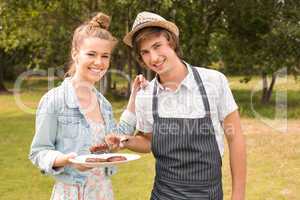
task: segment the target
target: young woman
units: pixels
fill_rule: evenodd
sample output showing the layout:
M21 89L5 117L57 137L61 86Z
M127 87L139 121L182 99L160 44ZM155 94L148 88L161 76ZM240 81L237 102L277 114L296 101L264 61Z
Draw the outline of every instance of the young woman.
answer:
M105 135L109 133L114 133L131 134L134 130L136 121L135 116L135 96L143 81L138 77L134 80L132 92L129 100L127 108L122 115L118 127L114 122L112 109L111 105L100 92L97 91L94 86L104 75L108 69L112 51L117 42L108 30L110 19L106 14L98 13L94 18L78 27L74 32L71 51L72 63L68 72L68 76L59 87L53 89L43 96L38 107L36 118L36 130L31 147L29 159L45 174L53 175L56 180L53 190L51 198L55 200L61 199L66 200L70 199L83 200L87 199L92 200L109 200L113 199L113 193L111 183L109 176L113 174L115 170L111 167L93 168L93 169L71 164L68 160L78 155L89 154L89 148L96 144L103 143Z

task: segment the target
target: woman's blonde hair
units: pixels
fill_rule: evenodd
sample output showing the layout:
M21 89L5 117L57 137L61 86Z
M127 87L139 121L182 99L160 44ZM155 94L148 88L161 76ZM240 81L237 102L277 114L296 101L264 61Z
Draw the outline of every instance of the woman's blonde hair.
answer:
M90 20L82 24L78 27L76 29L74 32L71 46L71 58L68 71L66 72L65 76L73 76L76 70L75 68L74 61L72 57L72 55L74 51L78 51L82 40L88 37L96 37L102 39L107 40L112 42L112 47L114 48L118 41L108 30L110 23L110 17L107 15L103 13L99 12Z

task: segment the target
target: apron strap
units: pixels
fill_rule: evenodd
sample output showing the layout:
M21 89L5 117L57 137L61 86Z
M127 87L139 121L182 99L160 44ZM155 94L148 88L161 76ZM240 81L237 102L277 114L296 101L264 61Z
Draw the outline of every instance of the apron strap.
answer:
M203 83L201 78L197 70L194 66L191 66L191 67L194 77L199 89L203 102L205 110L206 116L210 116L210 107L207 94ZM157 89L157 82L155 81L154 80L153 97L152 110L153 114L153 118L156 119L158 118L158 106Z
M198 71L197 71L196 67L192 66L192 71L197 84L201 95L202 97L203 103L205 108L206 116L210 116L210 107L207 94L203 83Z
M158 105L157 90L157 81L154 81L153 96L152 108L153 118L154 120L158 119Z

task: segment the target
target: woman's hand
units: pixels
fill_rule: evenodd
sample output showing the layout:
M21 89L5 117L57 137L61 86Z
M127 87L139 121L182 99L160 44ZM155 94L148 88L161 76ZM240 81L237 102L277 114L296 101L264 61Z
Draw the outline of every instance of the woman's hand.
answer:
M135 99L138 92L140 90L146 87L149 83L145 78L143 75L137 75L132 84L131 91L131 93L127 107L127 111L128 110L133 113L135 113Z
M72 167L78 170L84 172L82 171L87 171L93 169L93 167L89 167L78 164L71 164Z
M74 158L78 155L77 154L73 152L72 153L64 154L62 154L56 157L55 162L54 160L53 168L63 167L70 164L72 163L70 162L69 159Z
M80 171L86 171L92 169L91 167L86 167L78 164L74 164L69 161L69 159L74 158L78 155L77 154L73 152L72 153L64 154L61 155L56 157L55 162L54 160L53 168L57 168L64 167L68 165L69 165L75 168Z
M131 95L136 95L137 92L141 89L145 88L149 83L142 74L138 75L137 75L134 80L132 84L131 93Z

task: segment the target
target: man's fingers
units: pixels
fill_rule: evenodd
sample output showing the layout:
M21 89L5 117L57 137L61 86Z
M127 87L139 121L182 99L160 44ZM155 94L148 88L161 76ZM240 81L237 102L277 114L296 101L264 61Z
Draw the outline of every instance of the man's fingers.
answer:
M120 149L121 137L120 135L112 134L108 135L105 138L105 140L108 146L109 146L109 150L112 151L118 151Z
M109 135L111 136L107 136L105 139L106 143L108 143L110 145L114 145L119 143L120 141L119 137L115 135Z
M66 155L66 156L68 159L73 158L74 158L78 155L76 154L78 153L72 152Z

